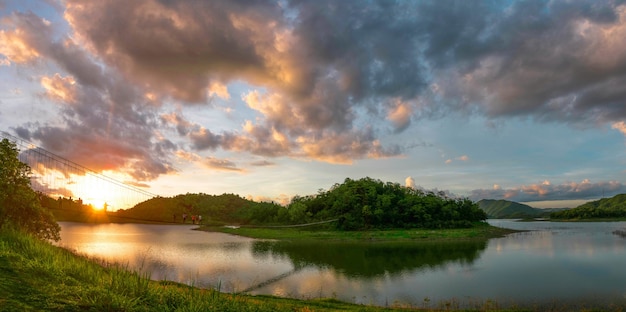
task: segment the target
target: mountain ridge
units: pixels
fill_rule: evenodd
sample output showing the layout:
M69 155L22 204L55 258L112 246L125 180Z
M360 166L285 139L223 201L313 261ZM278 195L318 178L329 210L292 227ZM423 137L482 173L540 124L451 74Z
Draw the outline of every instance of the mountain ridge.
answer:
M505 200L483 199L477 202L477 203L481 209L487 213L488 218L499 219L504 219L509 218L513 219L524 218L529 218L548 217L552 212L569 209L567 208L548 208L544 209L538 208L534 208L528 205L512 201Z

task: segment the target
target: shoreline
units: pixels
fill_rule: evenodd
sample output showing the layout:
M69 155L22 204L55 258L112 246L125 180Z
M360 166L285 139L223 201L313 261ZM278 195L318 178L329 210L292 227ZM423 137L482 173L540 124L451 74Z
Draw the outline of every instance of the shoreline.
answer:
M249 227L219 226L209 226L203 225L193 230L209 232L216 232L258 239L290 241L321 240L343 242L374 242L378 243L391 242L439 242L465 240L487 240L493 238L503 237L508 234L515 233L524 231L496 227L486 224L480 224L470 228L450 229L398 229L378 230L356 231L346 231L307 229L297 228L271 228Z

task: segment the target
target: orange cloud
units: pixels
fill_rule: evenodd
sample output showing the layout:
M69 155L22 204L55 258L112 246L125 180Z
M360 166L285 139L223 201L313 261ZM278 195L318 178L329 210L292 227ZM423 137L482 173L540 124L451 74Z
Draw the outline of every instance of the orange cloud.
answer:
M27 33L19 29L12 31L8 31L0 30L0 54L4 55L6 59L2 59L2 64L7 65L11 63L27 63L37 59L40 55L38 51L29 44L27 37Z
M401 130L407 128L410 122L412 111L410 104L399 100L396 100L393 106L389 110L387 115L387 119L391 121L395 128Z
M46 93L50 98L64 102L71 103L76 101L76 93L75 82L74 78L70 76L64 77L57 73L52 77L42 77L41 82L42 86L46 89Z
M626 123L623 121L619 121L621 122L616 122L612 124L611 128L619 131L623 134L626 135Z

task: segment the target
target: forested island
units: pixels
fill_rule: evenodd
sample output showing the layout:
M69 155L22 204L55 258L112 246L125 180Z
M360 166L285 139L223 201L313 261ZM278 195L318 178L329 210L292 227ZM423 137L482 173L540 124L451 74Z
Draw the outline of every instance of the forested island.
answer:
M306 224L330 221L327 226L335 230L349 231L379 229L396 229L419 228L435 229L444 228L470 228L474 223L485 221L487 216L475 203L468 199L449 198L444 195L405 187L397 183L385 182L367 177L357 180L346 178L343 183L333 185L328 191L321 190L315 195L295 196L287 207L272 203L251 201L234 194L213 195L203 194L185 194L168 198L160 197L143 202L128 210L121 210L111 215L146 220L168 222L182 222L182 216L202 216L202 224L225 225L263 225L272 226ZM192 219L186 218L187 223Z

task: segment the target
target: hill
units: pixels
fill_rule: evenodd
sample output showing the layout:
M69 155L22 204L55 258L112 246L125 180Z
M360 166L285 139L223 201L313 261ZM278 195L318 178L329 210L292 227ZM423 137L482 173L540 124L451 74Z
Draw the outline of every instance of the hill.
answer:
M269 220L264 216L275 214L278 209L283 209L285 208L273 203L257 202L251 201L234 194L211 195L202 193L188 193L170 197L157 197L138 204L132 208L125 210L120 210L115 213L110 213L122 218L135 219L146 221L165 222L173 222L178 223L183 222L183 214L187 215L186 222L191 224L191 215L202 215L202 223L207 224L247 224L272 223L273 220ZM264 213L256 213L260 211Z
M573 209L551 213L550 216L553 219L593 219L616 218L626 218L626 194L619 194L611 198L604 198L599 200L586 203Z
M508 218L514 219L521 218L533 218L547 215L549 212L543 209L534 208L527 205L511 201L503 200L499 200L483 199L477 203L480 208L485 211L488 217L491 218L501 219Z

